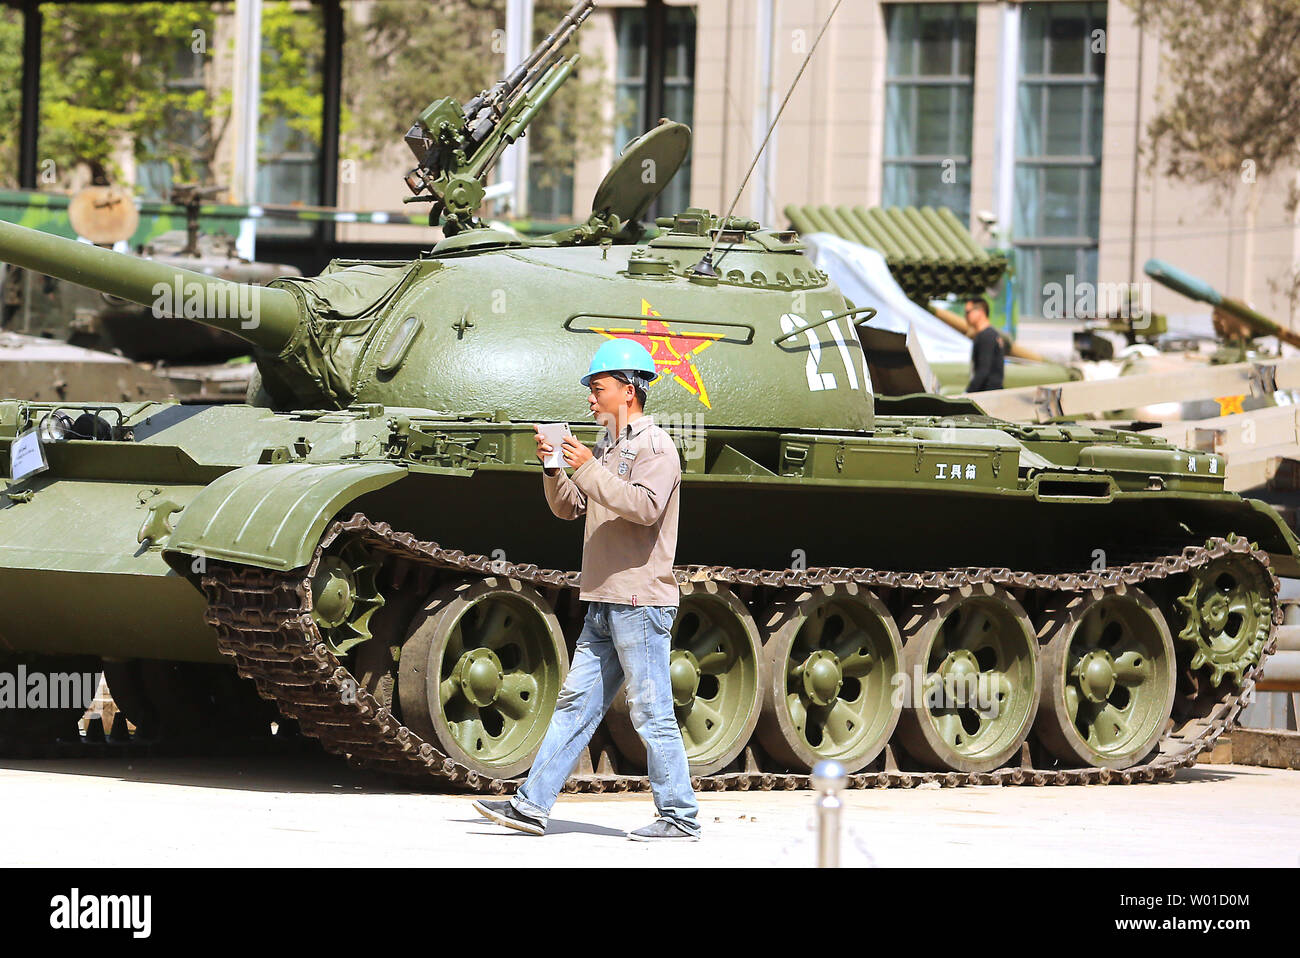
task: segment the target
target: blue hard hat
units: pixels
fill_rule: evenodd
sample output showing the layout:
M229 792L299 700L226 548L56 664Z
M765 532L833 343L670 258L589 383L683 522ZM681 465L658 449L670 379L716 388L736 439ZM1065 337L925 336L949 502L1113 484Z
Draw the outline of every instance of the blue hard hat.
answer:
M643 387L658 376L651 353L641 344L633 340L615 338L607 341L598 348L593 358L588 372L580 381L584 387L589 386L590 381L595 375L605 372L623 372L634 374L634 381Z

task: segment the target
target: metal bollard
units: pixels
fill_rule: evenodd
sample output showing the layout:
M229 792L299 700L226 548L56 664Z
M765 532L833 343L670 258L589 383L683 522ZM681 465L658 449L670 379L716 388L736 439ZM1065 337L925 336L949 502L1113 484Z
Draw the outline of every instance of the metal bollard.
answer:
M812 770L812 782L819 795L816 802L818 822L818 868L839 868L840 836L840 815L843 804L837 794L846 786L847 776L841 763L829 760L820 762Z

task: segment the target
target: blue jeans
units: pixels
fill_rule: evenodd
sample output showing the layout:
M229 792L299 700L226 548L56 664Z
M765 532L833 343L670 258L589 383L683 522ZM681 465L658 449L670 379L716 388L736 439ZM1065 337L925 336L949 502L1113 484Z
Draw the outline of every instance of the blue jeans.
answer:
M545 823L564 784L627 676L630 719L646 745L648 774L658 815L693 834L699 834L698 807L692 788L687 758L674 710L669 672L670 631L678 609L674 606L635 606L616 603L590 602L568 675L558 698L556 710L527 779L511 800L517 811Z

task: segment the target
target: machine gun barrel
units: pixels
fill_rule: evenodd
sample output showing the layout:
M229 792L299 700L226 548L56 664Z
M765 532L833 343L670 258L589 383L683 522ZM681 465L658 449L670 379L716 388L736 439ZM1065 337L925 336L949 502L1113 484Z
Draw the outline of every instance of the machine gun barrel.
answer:
M1275 336L1293 346L1300 347L1300 336L1260 313L1242 301L1225 296L1204 281L1158 259L1148 259L1143 270L1150 277L1165 286L1193 300L1209 304L1243 321L1259 336Z
M521 90L530 89L558 60L559 53L594 9L596 0L577 0L551 33L503 80L499 82L489 91L484 91L467 103L464 109L472 139L476 144L482 142L505 110L506 104ZM481 116L486 111L488 116Z
M576 66L579 57L575 55L549 72L537 93L511 105L511 110L503 119L504 125L501 129L498 141L490 151L484 151L475 158L469 169L469 176L480 177L492 167L506 147L517 140L546 103L563 84Z

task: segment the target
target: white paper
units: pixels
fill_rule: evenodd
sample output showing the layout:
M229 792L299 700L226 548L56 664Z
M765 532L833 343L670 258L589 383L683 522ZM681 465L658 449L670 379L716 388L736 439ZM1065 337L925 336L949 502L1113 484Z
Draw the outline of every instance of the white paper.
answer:
M546 457L543 463L544 467L549 469L564 468L566 464L563 458L562 443L564 438L572 436L568 423L549 423L537 424L545 440L552 448L552 453Z
M48 468L37 430L33 428L17 437L12 443L10 448L11 476L12 481L18 481Z

